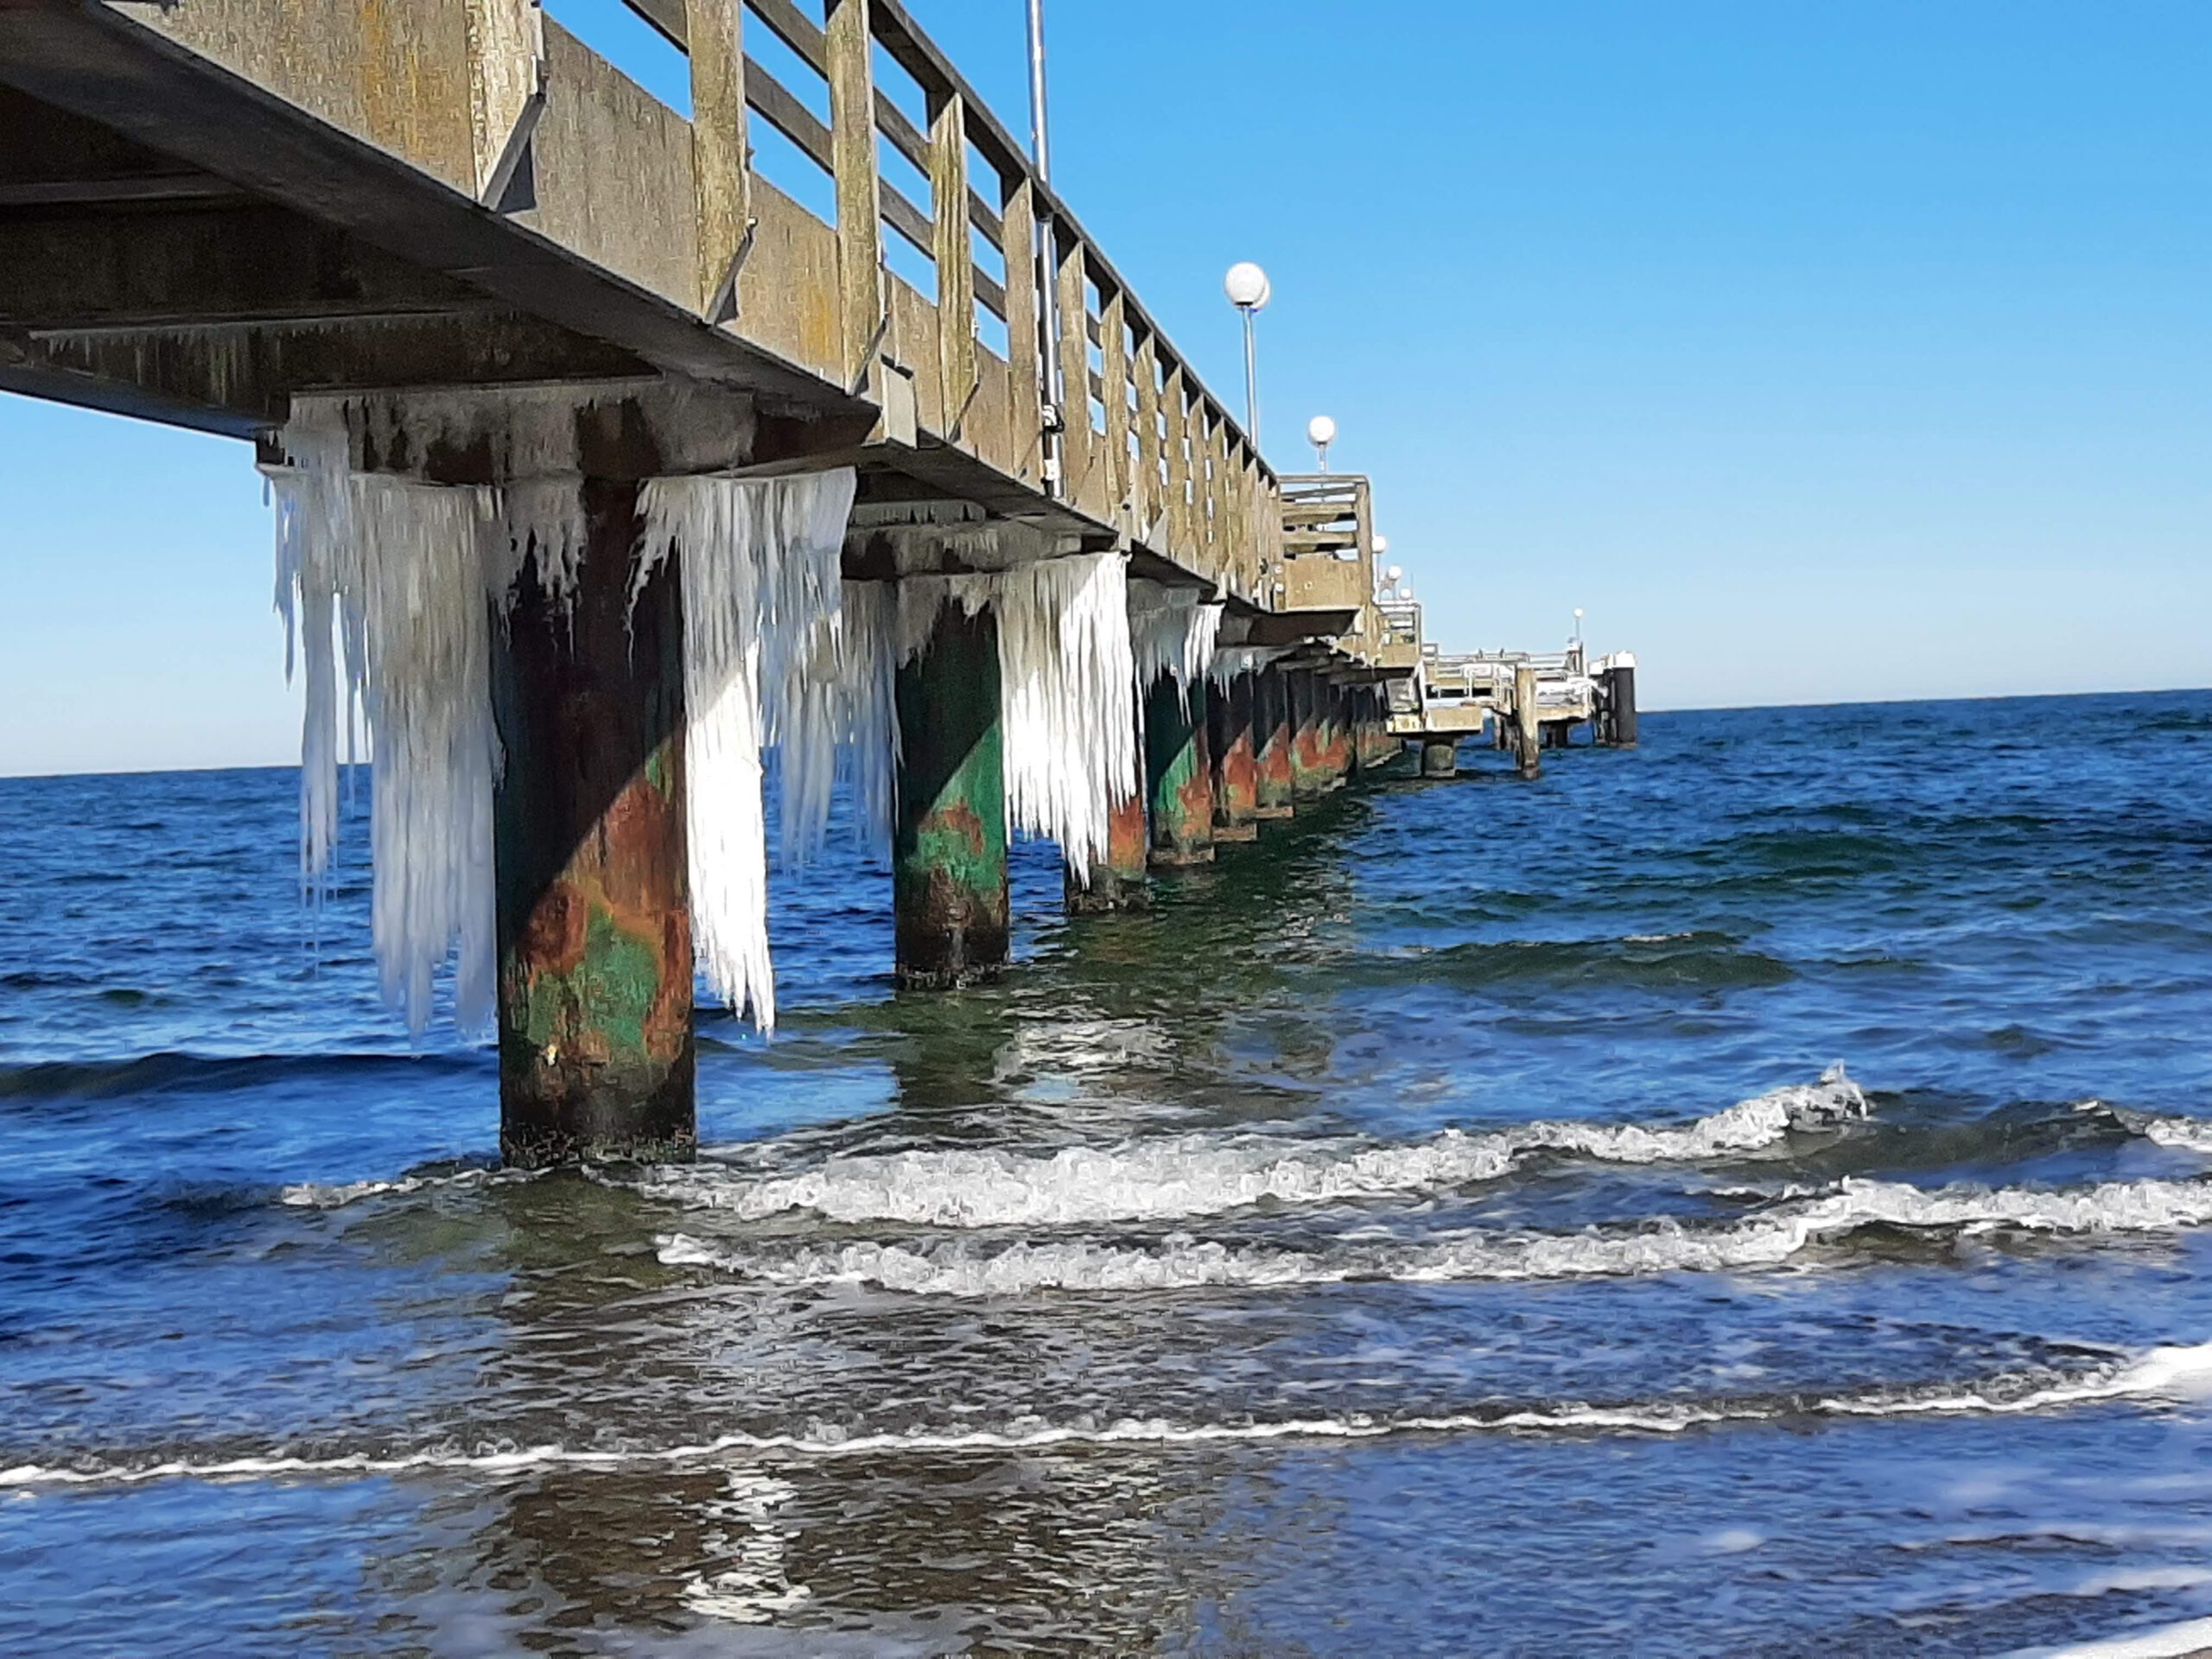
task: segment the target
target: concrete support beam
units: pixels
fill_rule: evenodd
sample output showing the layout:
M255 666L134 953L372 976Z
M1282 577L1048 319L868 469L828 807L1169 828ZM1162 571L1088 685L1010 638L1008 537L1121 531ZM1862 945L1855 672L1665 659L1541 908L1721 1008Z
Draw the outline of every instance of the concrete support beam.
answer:
M1235 675L1226 687L1213 687L1210 704L1211 746L1214 761L1214 832L1217 842L1249 842L1257 836L1258 761L1254 736L1254 675Z
M1214 855L1213 796L1207 741L1207 684L1202 677L1190 688L1187 702L1171 677L1163 675L1152 687L1147 701L1146 734L1146 771L1150 813L1150 861L1155 867L1175 868L1213 861Z
M1090 868L1088 885L1077 880L1072 869L1067 873L1065 893L1066 910L1072 914L1096 913L1147 907L1151 900L1147 874L1147 825L1144 797L1141 792L1115 810L1110 817L1107 860Z
M1263 820L1291 817L1294 811L1292 765L1293 728L1290 714L1288 683L1282 671L1270 666L1255 676L1255 721L1257 756L1255 817Z
M1007 959L1010 916L997 626L989 610L968 617L957 604L941 608L928 646L898 672L895 693L901 738L893 843L896 976L903 988L950 989L997 976Z
M1430 737L1422 741L1421 774L1424 779L1451 779L1456 777L1458 767L1457 743L1450 740Z
M681 591L673 561L663 564L632 601L638 486L594 480L583 486L588 536L572 605L550 598L526 573L510 618L493 632L493 702L505 762L493 799L499 964L498 1012L503 1159L520 1168L594 1159L670 1161L695 1153L693 961L688 882Z

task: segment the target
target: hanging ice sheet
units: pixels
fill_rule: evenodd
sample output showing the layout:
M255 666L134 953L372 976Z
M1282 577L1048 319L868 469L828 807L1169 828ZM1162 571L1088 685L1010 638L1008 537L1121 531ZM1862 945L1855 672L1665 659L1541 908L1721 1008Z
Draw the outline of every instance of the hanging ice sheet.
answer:
M841 688L869 683L858 663L849 677L839 562L856 477L850 467L825 473L752 480L707 476L652 480L641 490L639 585L659 560L677 554L684 607L689 818L694 946L715 992L766 1032L775 1024L773 976L766 931L766 840L761 786L763 745L782 742L788 772L781 830L785 850L796 858L819 842L826 822L837 741L850 738L854 706Z
M481 1028L492 1013L493 986L493 794L501 761L490 708L488 570L504 567L495 501L488 490L443 488L349 472L350 442L344 408L327 403L304 407L284 434L290 467L270 472L276 511L277 607L286 619L288 674L297 654L306 679L301 791L302 878L318 887L326 875L337 831L338 700L336 652L341 641L349 709L359 708L372 741L372 940L382 991L419 1038L431 1018L435 971L454 955L454 1020L464 1029Z
M1171 587L1139 577L1128 583L1129 624L1138 694L1145 695L1163 675L1171 677L1186 702L1191 688L1206 674L1213 656L1225 605L1220 601L1203 602L1198 588Z
M1054 841L1079 881L1088 883L1092 865L1105 860L1110 813L1136 796L1139 786L1135 666L1130 643L1126 556L1110 551L1042 558L995 573L909 576L898 583L898 661L903 664L925 647L942 606L958 603L969 615L988 607L995 617L1000 662L1005 801L1010 831Z
M492 810L501 759L490 705L490 634L526 563L556 598L572 590L583 543L573 397L525 392L355 399L298 398L283 438L289 465L270 470L277 516L277 603L306 683L301 806L303 878L324 879L338 829L339 654L342 648L349 710L358 707L369 736L372 775L373 937L381 985L418 1038L430 1021L435 970L454 956L456 1022L472 1031L489 1022L495 984ZM718 992L769 1028L775 1011L766 933L766 845L760 785L761 743L786 743L795 769L781 823L785 854L798 858L820 841L839 744L882 754L855 766L860 788L887 823L889 700L882 603L863 606L858 651L844 637L838 563L855 475L843 471L757 482L706 476L655 480L641 494L648 525L639 572L678 544L702 550L683 561L695 934ZM435 442L486 443L511 480L503 489L443 487L350 470L357 442L391 453L414 454ZM725 448L745 435L718 404L696 425ZM686 393L651 392L693 410Z

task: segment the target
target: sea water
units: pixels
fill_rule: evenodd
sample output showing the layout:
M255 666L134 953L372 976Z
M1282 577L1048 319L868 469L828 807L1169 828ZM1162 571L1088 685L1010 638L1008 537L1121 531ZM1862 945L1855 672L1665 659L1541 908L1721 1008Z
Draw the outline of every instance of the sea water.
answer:
M380 1000L369 947L365 773L354 778L332 890L302 904L291 771L13 780L0 795L0 1651L83 1654L1163 1655L2186 1653L2212 1639L2212 694L1647 715L1639 750L1553 754L1534 785L1471 748L1465 778L1340 794L1159 890L1151 914L1063 919L1052 849L1017 849L1018 965L997 988L946 997L893 993L888 876L842 855L771 884L782 1026L772 1040L702 1009L698 1165L520 1178L497 1171L495 1061L436 1022L419 1049Z

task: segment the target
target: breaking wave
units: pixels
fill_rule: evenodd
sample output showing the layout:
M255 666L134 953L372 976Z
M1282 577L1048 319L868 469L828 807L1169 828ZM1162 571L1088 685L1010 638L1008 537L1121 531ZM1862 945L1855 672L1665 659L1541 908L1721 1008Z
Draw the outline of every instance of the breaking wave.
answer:
M1105 1148L1072 1147L1044 1156L993 1150L929 1150L839 1158L794 1173L747 1178L709 1168L665 1171L643 1188L651 1196L753 1220L805 1211L840 1223L887 1221L915 1225L971 1228L1178 1219L1215 1215L1268 1201L1294 1205L1395 1197L1498 1179L1534 1153L1562 1153L1612 1163L1656 1163L1761 1153L1797 1132L1827 1128L1870 1115L1866 1096L1837 1065L1815 1084L1785 1087L1677 1127L1543 1122L1478 1134L1450 1128L1423 1142L1399 1147L1259 1140L1227 1143L1210 1136L1152 1137Z
M1300 1440L1370 1440L1395 1435L1517 1433L1674 1434L1701 1427L1808 1418L2028 1414L2120 1400L2186 1400L2212 1395L2212 1344L2154 1347L2072 1372L2041 1370L1963 1382L1835 1395L1812 1393L1609 1404L1568 1402L1531 1407L1507 1405L1459 1413L1388 1416L1354 1413L1267 1421L1179 1422L1162 1417L1090 1419L1057 1424L1026 1415L996 1428L850 1431L817 1422L803 1433L729 1433L695 1443L644 1448L572 1448L556 1444L463 1448L450 1444L407 1452L296 1455L280 1452L224 1458L17 1465L0 1469L0 1490L136 1484L161 1481L404 1475L433 1469L499 1475L553 1466L589 1470L687 1465L760 1453L808 1457L982 1452L1131 1445L1164 1446Z
M1953 1187L1931 1191L1900 1183L1848 1179L1828 1194L1784 1202L1758 1216L1719 1226L1666 1219L1640 1226L1548 1235L1478 1230L1420 1244L1353 1239L1323 1251L1226 1243L1175 1234L1153 1247L1086 1241L1020 1242L991 1251L962 1242L901 1244L868 1242L780 1253L723 1248L681 1232L657 1239L659 1259L666 1265L707 1266L785 1287L861 1284L906 1294L965 1297L1014 1296L1044 1291L1147 1291L1332 1283L1358 1280L1431 1282L1546 1280L1755 1269L1778 1266L1816 1246L1837 1243L1865 1227L1885 1226L1903 1230L2101 1235L2164 1233L2212 1222L2212 1180L2147 1180L2050 1191Z

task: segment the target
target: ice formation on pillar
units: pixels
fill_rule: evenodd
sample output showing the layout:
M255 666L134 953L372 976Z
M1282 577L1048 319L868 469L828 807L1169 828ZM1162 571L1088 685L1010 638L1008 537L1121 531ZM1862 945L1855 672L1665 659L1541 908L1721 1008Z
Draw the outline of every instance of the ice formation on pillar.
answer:
M1198 588L1170 587L1140 578L1128 582L1129 621L1136 686L1145 693L1164 675L1172 677L1186 702L1191 687L1209 672L1225 606L1221 601L1202 602Z
M1243 645L1216 648L1212 657L1210 677L1215 686L1226 690L1237 677L1255 673L1288 652L1292 647Z
M1135 665L1130 645L1126 555L1106 552L1039 557L993 572L909 575L897 583L896 662L904 664L926 648L943 607L955 603L971 617L988 607L995 618L1001 674L1004 797L1010 832L1052 840L1081 882L1105 855L1111 813L1137 795L1139 780ZM1001 549L1023 526L990 526Z
M1137 795L1139 777L1135 703L1135 675L1128 626L1126 555L1105 552L1046 560L1015 568L996 578L1006 804L1010 830L1055 841L1077 880L1087 886L1092 865L1106 861L1111 813Z
M453 955L456 1023L480 1028L493 1011L495 908L491 810L500 758L490 704L488 574L495 566L496 505L489 490L440 487L351 472L351 434L342 405L303 403L283 439L290 465L270 470L276 508L277 607L286 620L288 674L297 654L306 678L301 789L302 876L315 885L325 879L337 830L337 652L341 640L348 701L364 715L372 754L372 938L382 990L418 1038L429 1022L435 970Z
M766 837L761 786L763 745L782 741L789 769L781 830L786 850L800 852L818 842L826 817L836 741L850 726L842 671L843 592L838 565L856 477L850 467L818 474L753 480L705 475L650 480L639 494L644 531L635 582L639 588L659 561L677 553L683 601L690 878L695 948L715 993L766 1032L775 1022L772 966L766 932Z
M844 585L839 661L843 709L842 752L853 798L854 821L863 849L874 861L887 864L890 859L899 740L895 700L895 677L899 661L898 599L892 583L850 581Z

